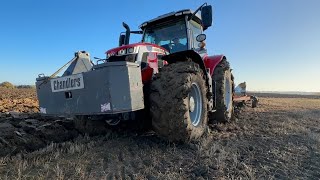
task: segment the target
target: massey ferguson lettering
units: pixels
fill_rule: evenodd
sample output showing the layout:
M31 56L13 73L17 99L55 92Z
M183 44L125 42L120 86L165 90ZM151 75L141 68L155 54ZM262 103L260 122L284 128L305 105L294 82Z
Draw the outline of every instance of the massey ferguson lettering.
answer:
M57 92L69 90L80 89L84 88L83 79L83 78L82 74L79 74L75 75L64 77L53 79L51 80L51 84L52 92Z

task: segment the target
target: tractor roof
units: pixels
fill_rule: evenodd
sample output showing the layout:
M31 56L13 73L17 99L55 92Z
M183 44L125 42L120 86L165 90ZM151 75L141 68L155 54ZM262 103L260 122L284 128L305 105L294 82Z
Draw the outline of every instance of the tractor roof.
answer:
M172 12L159 16L158 17L145 22L140 25L139 28L143 29L148 25L155 24L167 21L178 17L179 16L191 15L195 12L193 10L187 9L183 9L185 10L175 11L177 12ZM198 12L196 14L193 19L200 23L201 23L201 17Z

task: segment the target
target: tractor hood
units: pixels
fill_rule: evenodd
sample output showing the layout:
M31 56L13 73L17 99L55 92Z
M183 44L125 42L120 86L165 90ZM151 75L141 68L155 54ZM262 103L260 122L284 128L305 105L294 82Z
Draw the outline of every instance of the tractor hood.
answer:
M154 52L165 55L169 54L169 52L164 48L155 44L147 43L134 43L136 44L131 44L125 45L105 51L108 58L112 56L121 56L131 54L135 54L139 53L139 49L144 49L145 51Z

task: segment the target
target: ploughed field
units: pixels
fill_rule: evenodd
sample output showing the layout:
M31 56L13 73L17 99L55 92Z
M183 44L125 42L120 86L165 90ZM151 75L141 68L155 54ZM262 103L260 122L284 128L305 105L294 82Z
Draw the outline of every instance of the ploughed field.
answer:
M155 135L152 131L148 132L137 131L127 126L122 126L118 128L105 128L103 135L89 136L84 134L75 129L72 118L54 117L41 117L38 113L37 101L34 90L28 89L0 89L0 179L240 179L320 179L320 98L316 96L287 96L267 94L262 95L258 107L253 109L249 105L237 110L237 117L235 121L228 124L216 124L211 126L207 136L202 138L198 143L178 144L168 142Z

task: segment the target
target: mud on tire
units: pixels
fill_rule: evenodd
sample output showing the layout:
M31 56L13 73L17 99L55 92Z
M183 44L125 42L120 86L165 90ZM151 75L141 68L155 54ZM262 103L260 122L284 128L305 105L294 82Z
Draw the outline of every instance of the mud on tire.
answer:
M159 135L165 137L171 141L181 141L186 142L198 139L203 135L207 128L208 115L207 114L207 99L206 97L207 89L203 75L203 72L197 63L186 61L184 62L179 62L168 65L162 68L160 73L155 78L151 85L150 102L150 108L152 119L152 127Z
M216 91L216 112L211 115L210 116L210 121L219 122L230 122L233 118L233 113L234 111L233 104L234 82L234 78L231 72L229 62L224 59L217 65L217 66L214 71L213 78L214 83L215 81Z

